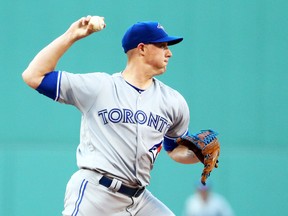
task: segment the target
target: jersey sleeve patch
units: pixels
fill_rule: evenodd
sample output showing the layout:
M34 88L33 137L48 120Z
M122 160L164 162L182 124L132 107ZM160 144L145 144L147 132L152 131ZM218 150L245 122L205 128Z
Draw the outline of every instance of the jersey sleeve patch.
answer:
M56 101L59 99L60 93L60 86L62 73L59 71L53 71L47 74L46 74L41 83L36 90L41 94L42 94Z
M163 146L166 152L167 151L172 151L179 145L176 142L176 140L178 137L173 138L173 137L164 136ZM187 131L181 136L185 136L189 134L189 132Z

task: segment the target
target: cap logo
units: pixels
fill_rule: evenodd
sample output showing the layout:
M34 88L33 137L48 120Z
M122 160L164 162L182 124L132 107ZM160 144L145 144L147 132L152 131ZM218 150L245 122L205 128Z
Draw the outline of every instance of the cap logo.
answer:
M159 23L158 24L157 28L160 29L162 29L166 34L166 32L163 26Z

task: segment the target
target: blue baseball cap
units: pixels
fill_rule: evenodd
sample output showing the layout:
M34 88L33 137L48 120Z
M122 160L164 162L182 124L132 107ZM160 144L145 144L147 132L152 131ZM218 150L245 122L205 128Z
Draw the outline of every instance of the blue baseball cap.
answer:
M130 27L128 29L124 35L122 41L122 46L126 54L128 51L137 47L139 43L143 43L145 44L152 43L156 43L167 42L169 46L170 45L173 45L178 43L182 41L183 39L182 37L172 36L170 36L165 32L164 27L157 22L153 21L145 21L143 22L138 22Z

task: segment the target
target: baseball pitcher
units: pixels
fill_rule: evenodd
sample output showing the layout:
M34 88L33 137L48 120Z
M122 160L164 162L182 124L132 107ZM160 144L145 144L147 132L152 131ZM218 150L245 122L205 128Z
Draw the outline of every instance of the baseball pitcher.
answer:
M217 166L220 148L216 133L211 129L191 136L188 131L189 119L189 109L185 100L178 92L159 81L155 77L164 73L172 54L169 46L182 42L183 38L168 35L163 26L159 23L154 21L138 22L128 28L122 39L123 50L127 57L126 67L122 70L111 75L101 72L93 72L85 74L78 74L56 69L56 65L65 52L77 41L106 28L104 17L96 16L85 16L76 21L61 35L44 48L36 55L22 75L24 81L33 89L57 102L75 106L82 113L80 137L80 142L77 148L77 163L79 170L73 174L67 185L64 205L63 216L103 216L170 216L174 215L170 209L145 188L150 182L150 172L158 155L163 148L172 159L180 163L191 164L201 161L204 165L201 181L204 184L212 169Z

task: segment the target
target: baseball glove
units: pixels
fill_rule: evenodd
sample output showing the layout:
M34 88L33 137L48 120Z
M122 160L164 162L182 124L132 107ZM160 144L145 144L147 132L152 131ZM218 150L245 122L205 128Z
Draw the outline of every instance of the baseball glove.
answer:
M201 180L202 184L205 185L206 181L210 174L213 169L218 167L218 159L220 152L220 144L217 138L218 133L212 130L201 130L200 132L192 135L189 135L179 138L176 140L177 144L185 146L189 149L193 151L200 161L204 164L204 168L202 173Z

